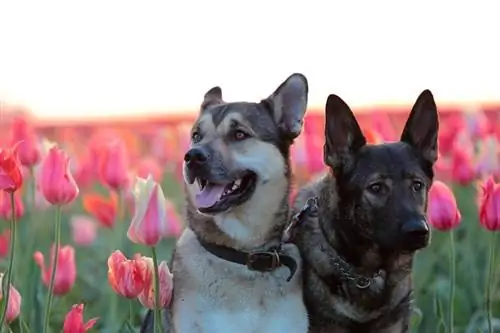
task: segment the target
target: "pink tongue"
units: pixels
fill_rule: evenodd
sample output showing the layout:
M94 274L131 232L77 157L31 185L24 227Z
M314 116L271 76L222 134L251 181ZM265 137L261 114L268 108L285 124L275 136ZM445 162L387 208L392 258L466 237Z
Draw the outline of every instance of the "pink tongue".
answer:
M224 186L214 185L210 184L205 187L200 193L195 196L195 201L197 208L207 208L213 206L220 198L223 193L225 188Z

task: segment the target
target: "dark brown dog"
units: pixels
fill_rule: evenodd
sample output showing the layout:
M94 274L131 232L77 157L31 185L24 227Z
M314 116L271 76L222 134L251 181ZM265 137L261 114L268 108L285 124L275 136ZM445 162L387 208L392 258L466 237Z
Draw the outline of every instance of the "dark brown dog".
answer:
M408 332L411 313L412 287L411 274L413 258L416 250L427 247L430 237L426 214L428 192L433 180L433 165L437 158L438 115L434 99L430 91L425 90L418 98L410 114L399 142L372 145L368 145L352 112L346 103L336 95L329 95L326 106L324 160L331 170L321 178L309 184L299 192L295 208L300 210L308 198L318 197L318 216L307 218L296 228L294 242L299 246L304 262L304 295L312 326L311 332L360 333L397 333Z

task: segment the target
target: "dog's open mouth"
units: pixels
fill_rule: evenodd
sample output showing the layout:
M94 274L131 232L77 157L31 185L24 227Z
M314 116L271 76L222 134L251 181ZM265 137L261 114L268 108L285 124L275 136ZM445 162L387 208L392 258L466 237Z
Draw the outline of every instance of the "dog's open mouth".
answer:
M195 203L199 211L203 213L216 213L225 211L234 206L240 205L249 199L255 190L257 178L257 175L253 172L247 171L239 178L225 184L220 184L212 183L205 179L197 177L196 181L201 191L195 196Z

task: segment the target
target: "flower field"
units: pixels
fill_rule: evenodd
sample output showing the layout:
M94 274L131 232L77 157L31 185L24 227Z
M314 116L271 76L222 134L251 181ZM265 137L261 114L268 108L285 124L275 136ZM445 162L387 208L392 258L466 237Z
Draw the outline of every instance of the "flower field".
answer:
M36 122L30 118L20 116L1 123L0 180L0 240L0 270L3 274L0 313L4 332L137 332L146 309L169 303L171 277L167 264L176 240L185 226L182 216L183 199L181 161L188 145L191 116L110 123L75 123L58 126ZM500 298L498 260L495 235L500 228L500 186L494 182L500 180L500 108L490 107L479 112L469 113L441 109L440 156L435 169L437 182L430 195L429 220L434 228L430 247L417 254L414 269L416 308L412 323L412 332L441 332L472 333L500 331ZM321 112L311 112L306 119L304 132L295 143L292 154L296 185L299 186L324 169L322 160L323 118ZM373 110L360 114L359 121L370 142L396 141L408 112Z

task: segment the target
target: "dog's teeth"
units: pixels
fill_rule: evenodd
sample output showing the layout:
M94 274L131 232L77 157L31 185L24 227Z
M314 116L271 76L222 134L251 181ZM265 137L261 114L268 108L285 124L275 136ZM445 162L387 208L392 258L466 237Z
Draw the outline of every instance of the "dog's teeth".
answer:
M239 179L238 179L234 182L234 186L235 184L238 188L241 184L241 180L242 182L241 178Z

